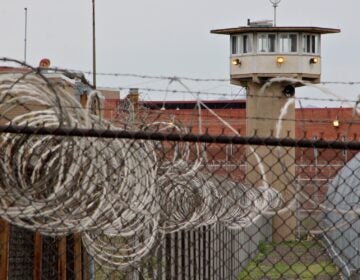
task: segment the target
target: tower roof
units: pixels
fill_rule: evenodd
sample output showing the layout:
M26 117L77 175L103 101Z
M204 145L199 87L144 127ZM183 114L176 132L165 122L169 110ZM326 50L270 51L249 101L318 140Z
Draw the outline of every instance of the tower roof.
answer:
M239 27L220 29L211 30L210 32L216 34L220 34L229 35L242 33L257 32L304 32L321 34L338 33L342 30L338 29L330 28L317 27L305 26L271 26L267 27L267 26L241 26Z

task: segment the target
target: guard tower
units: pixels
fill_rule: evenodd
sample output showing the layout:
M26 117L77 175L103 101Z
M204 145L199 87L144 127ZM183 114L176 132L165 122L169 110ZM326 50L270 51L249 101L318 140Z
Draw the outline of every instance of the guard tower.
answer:
M214 30L210 33L230 35L230 75L232 84L247 87L247 107L246 111L247 117L247 136L291 138L295 138L295 102L292 98L295 94L295 87L303 86L301 82L291 81L291 78L312 83L319 83L321 75L321 34L338 33L339 29L315 27L292 27L274 26L272 21L251 22L248 20L248 26ZM275 188L281 193L285 203L293 201L295 194L294 188L295 170L295 148L273 148L254 146L248 150L247 162L248 164L247 181L254 186L260 186L266 181L269 185ZM294 238L296 223L295 215L291 209L277 214L273 219L273 237L274 241L290 240ZM288 79L283 79L263 87L270 79L279 77ZM286 114L282 114L280 123L280 114L286 110ZM261 160L261 164L257 159L257 155Z

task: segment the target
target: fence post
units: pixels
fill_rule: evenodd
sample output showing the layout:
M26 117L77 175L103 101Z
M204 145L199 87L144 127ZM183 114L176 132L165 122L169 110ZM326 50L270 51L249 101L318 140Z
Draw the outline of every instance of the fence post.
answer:
M66 254L67 250L66 243L67 242L66 237L60 237L60 238L58 241L58 280L66 280L66 256L67 258Z
M41 280L42 278L42 237L40 233L36 232L35 234L34 241L34 259L33 278L35 280Z
M75 233L74 236L74 272L75 280L82 280L82 249L81 234L79 233Z
M4 279L4 280L8 279L9 249L9 242L10 228L9 223L2 219L0 219L0 279Z

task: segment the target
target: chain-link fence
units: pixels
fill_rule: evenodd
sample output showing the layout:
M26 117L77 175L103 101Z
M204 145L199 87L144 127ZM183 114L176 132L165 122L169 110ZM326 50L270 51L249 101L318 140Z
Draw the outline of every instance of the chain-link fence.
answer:
M135 94L118 102L116 112L104 112L104 98L100 91L93 91L80 74L27 68L17 68L0 75L0 279L201 279L358 279L360 264L359 212L360 164L360 144L356 138L312 139L294 137L276 138L269 132L269 138L256 136L246 137L221 116L216 124L209 121L206 128L202 128L201 105L196 109L197 123L190 121L187 113L176 115L160 110L154 110L137 102ZM354 111L346 130L348 135L359 130L359 120ZM284 120L273 120L278 128Z

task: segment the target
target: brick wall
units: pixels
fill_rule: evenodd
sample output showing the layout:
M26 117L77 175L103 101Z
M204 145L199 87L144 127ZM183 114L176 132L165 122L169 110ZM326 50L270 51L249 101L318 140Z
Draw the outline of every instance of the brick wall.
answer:
M213 135L237 135L232 129L236 130L241 135L246 135L246 109L242 108L221 108L212 109L214 114L203 108L200 114L194 101L192 109L147 109L139 111L140 118L147 123L154 121L180 123L189 129L193 133L203 133ZM310 108L296 109L296 139L316 139L345 141L352 140L357 140L360 129L360 117L354 117L352 108L338 108ZM342 166L355 155L357 151L339 150L321 150L310 148L296 148L296 177L303 190L315 201L320 203L325 199L328 181L333 178ZM245 177L246 163L245 147L240 145L204 144L207 156L204 168L210 172L214 172L221 175L230 176L235 180L243 181ZM105 100L105 116L115 122L121 116L115 112L121 100ZM305 209L316 209L317 205L307 202L301 206ZM335 127L332 122L337 119L340 126ZM201 129L199 129L199 123L203 124ZM225 100L220 102L228 102Z
M353 108L308 108L296 109L296 137L300 139L304 138L313 139L338 140L342 140L344 136L346 140L358 137L360 121L360 117L353 117ZM246 109L229 109L223 108L221 109L212 109L218 117L214 116L212 113L205 109L201 109L201 119L203 131L213 135L234 135L234 133L224 125L224 123L218 118L222 119L242 135L245 135L246 129ZM199 131L199 112L194 101L194 109L167 110L155 109L147 109L147 114L150 114L150 119L170 120L175 118L186 126L193 128L193 132L196 133ZM122 101L118 99L106 99L104 109L105 118L112 119L116 119L116 108ZM334 127L332 121L336 119L339 119L340 127ZM224 100L223 103L226 104L226 100Z

